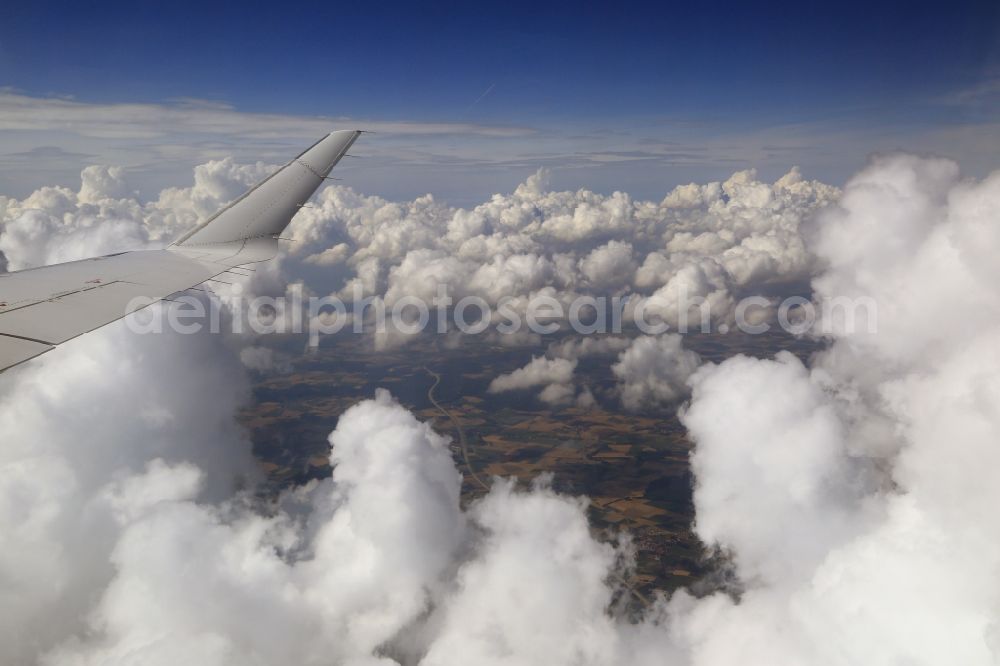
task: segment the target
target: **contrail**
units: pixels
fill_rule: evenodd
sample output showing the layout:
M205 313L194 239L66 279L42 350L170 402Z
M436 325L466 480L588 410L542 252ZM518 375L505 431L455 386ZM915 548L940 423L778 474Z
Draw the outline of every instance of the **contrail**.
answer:
M476 105L489 94L495 88L496 84L492 83L467 109L466 112L470 111Z

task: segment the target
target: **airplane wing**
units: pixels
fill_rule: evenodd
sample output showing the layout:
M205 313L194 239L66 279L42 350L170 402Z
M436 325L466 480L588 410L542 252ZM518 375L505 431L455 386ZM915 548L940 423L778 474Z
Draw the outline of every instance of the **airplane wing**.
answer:
M272 259L277 252L278 237L302 205L310 198L361 133L353 130L333 132L167 248L122 253L8 273L0 273L0 371L51 350L59 344L121 318L171 294L191 288L234 267Z

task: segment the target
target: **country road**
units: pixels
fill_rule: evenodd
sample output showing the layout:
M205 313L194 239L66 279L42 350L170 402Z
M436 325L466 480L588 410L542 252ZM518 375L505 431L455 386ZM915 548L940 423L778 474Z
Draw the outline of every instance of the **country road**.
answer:
M435 388L439 385L441 378L439 374L424 366L424 370L433 377L435 381L427 391L427 395L432 404L452 422L458 433L460 447L464 462L470 475L483 490L489 490L489 486L477 474L470 461L467 439L464 430L459 421L454 415L436 400L433 393Z

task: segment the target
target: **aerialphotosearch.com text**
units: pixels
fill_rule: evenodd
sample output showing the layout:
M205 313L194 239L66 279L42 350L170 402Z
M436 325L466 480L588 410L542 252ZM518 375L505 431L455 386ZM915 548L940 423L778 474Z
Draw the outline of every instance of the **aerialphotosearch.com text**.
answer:
M308 334L310 346L317 346L321 337L343 332L412 335L431 332L444 335L454 330L473 336L491 330L503 335L529 332L544 336L569 329L580 335L619 333L630 326L649 336L672 332L729 333L734 327L745 334L763 334L776 326L791 334L877 331L877 304L869 297L823 298L818 304L798 294L780 299L757 295L721 303L679 290L669 298L636 294L602 296L538 293L525 297L503 297L492 303L477 295L452 296L448 284L438 284L436 295L429 299L407 294L388 303L380 296L365 295L358 284L349 300L334 295L305 297L301 285L291 285L286 296L247 295L238 283L211 297L191 295L175 296L164 302L163 308L145 308L157 299L137 298L129 303L127 325L134 332L144 334L171 331L190 334L204 330L220 333L225 325L233 334Z

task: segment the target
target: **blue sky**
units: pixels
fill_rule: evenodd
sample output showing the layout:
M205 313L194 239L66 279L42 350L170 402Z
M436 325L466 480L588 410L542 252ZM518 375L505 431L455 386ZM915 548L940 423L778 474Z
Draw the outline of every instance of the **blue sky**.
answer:
M406 197L425 189L456 199L510 187L539 166L549 166L558 185L630 190L651 197L679 182L715 177L752 165L772 177L799 163L809 175L835 181L844 179L873 151L900 149L949 154L973 174L989 170L998 144L997 111L1000 94L1000 3L959 1L945 4L750 3L568 4L517 3L418 6L362 3L101 3L29 3L5 7L0 27L0 84L21 100L39 100L38 119L53 98L63 98L110 117L135 104L187 109L223 107L242 118L263 114L308 118L350 119L376 124L381 130L359 180L367 190ZM126 162L152 187L158 179L177 180L197 159L230 151L245 159L256 149L265 161L302 142L297 132L273 130L267 138L240 141L241 123L211 131L163 128L164 143L176 148L169 156L153 150L156 138L93 136L62 115L49 125L6 119L0 103L0 137L9 149L0 166L0 189L22 190L47 172L47 165L16 165L33 157L47 158L57 179L67 179L84 159ZM469 125L512 131L500 137L469 129ZM440 132L412 133L417 124L438 124ZM199 145L184 156L184 144Z

